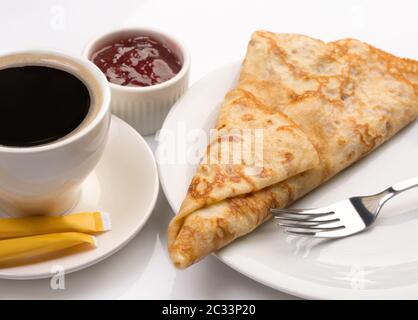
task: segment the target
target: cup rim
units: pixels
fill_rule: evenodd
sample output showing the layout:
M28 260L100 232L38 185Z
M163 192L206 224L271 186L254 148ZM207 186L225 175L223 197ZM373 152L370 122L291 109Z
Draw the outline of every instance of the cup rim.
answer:
M112 83L106 80L112 90L119 90L126 93L135 92L147 93L167 88L178 82L187 75L190 67L190 56L183 43L169 33L155 28L143 27L128 27L115 29L110 31L104 32L90 40L84 49L82 54L84 58L94 64L90 59L91 52L93 48L97 43L117 34L130 33L139 33L143 32L157 35L168 39L178 47L183 57L182 69L172 78L164 82L146 87L136 86L124 86Z
M60 139L43 145L38 145L26 147L14 146L8 146L0 145L0 153L22 153L24 154L42 152L58 149L68 145L78 140L86 135L90 132L101 122L108 112L110 108L110 88L107 79L101 71L95 64L88 60L87 61L81 57L75 56L52 49L33 49L27 50L14 50L6 52L2 51L0 54L0 58L10 56L24 54L32 54L41 55L43 54L60 58L65 58L69 60L72 60L81 65L97 80L99 85L102 90L102 96L103 100L100 108L96 116L83 128L73 134L69 135L68 137L64 136Z

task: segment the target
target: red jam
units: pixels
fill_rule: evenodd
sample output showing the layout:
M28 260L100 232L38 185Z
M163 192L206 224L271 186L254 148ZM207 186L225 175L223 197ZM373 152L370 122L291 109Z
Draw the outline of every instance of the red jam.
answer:
M113 43L102 48L93 54L91 59L102 71L106 76L109 82L120 85L127 86L139 86L143 87L158 84L166 81L174 77L180 70L182 66L178 58L170 49L160 42L153 38L148 36L138 36L134 37L129 37L118 40Z

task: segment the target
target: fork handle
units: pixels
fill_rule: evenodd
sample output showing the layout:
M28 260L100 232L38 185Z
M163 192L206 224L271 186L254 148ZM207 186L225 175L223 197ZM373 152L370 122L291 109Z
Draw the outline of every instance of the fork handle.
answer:
M415 187L418 187L418 177L414 177L395 184L390 188L389 187L389 191L391 191L397 194L398 193L408 190Z
M389 200L399 194L403 192L413 188L418 187L418 177L414 177L397 183L386 189L380 193L376 194L377 197L379 197L378 205L376 213L377 212L378 213L384 204Z
M382 206L390 199L402 192L406 191L415 187L418 187L418 177L414 177L397 183L395 184L383 191L379 194L378 195L380 198L378 212Z

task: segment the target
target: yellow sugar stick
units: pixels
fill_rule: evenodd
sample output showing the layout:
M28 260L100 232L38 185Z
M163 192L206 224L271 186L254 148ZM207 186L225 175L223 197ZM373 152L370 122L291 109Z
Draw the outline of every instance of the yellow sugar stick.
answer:
M72 253L68 249L78 247L83 249L88 248L94 248L98 245L95 237L91 235L75 232L67 232L65 233L57 233L11 239L4 240L0 240L0 268L9 267L30 263L37 262L59 256L60 254L67 253Z
M109 216L107 213L99 212L82 212L84 213L79 213L62 216L35 216L19 218L8 218L0 219L0 239L5 239L52 233L71 232L79 232L93 234L111 230L111 225Z

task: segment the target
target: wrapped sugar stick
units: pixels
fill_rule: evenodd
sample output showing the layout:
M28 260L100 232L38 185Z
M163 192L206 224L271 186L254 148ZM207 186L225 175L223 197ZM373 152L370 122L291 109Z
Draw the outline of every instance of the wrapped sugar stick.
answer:
M41 235L4 240L0 240L0 268L11 267L36 262L61 256L64 253L68 254L72 252L68 249L74 249L77 247L84 249L91 248L95 248L97 245L97 241L94 236L82 233L74 232L67 232L65 233L56 233Z
M71 232L79 232L83 233L94 234L110 230L111 226L109 215L103 212L82 212L84 213L79 213L62 216L35 216L19 218L8 218L0 219L0 239L5 239L52 233Z

